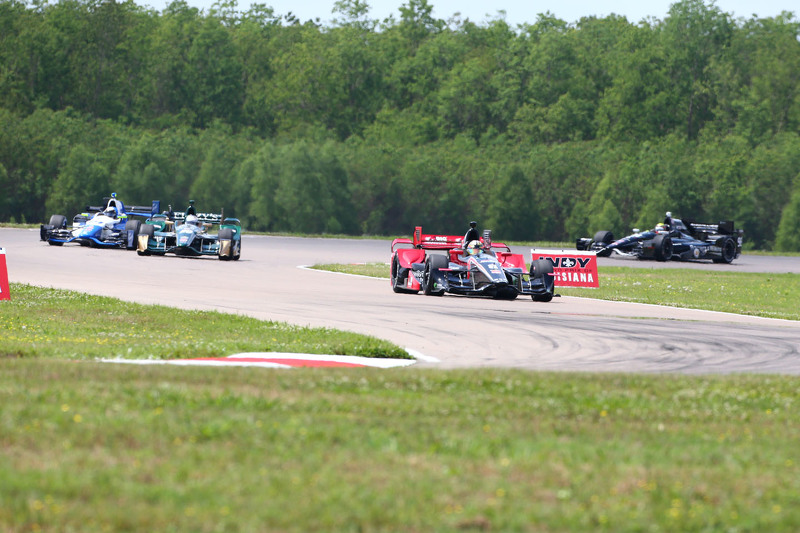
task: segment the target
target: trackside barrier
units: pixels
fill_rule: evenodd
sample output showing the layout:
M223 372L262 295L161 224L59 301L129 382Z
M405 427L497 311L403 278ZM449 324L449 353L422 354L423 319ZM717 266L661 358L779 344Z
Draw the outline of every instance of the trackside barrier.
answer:
M531 260L545 259L551 262L553 266L556 286L567 287L584 287L599 288L596 253L587 251L575 251L536 249L531 249Z
M0 300L10 300L10 290L9 286L7 266L6 261L6 253L4 248L0 248Z

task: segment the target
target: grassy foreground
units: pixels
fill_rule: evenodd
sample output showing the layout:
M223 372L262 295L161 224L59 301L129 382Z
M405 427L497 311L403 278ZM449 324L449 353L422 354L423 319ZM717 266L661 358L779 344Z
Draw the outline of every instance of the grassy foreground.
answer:
M610 267L600 266L598 270L601 286L596 289L557 287L556 292L562 295L710 310L781 319L800 320L800 275L788 273L784 274L709 271L705 270L659 268ZM389 279L389 267L382 263L365 264L340 264L318 265L314 268Z
M796 416L800 395L797 377L711 376L705 377L559 374L503 370L439 371L411 369L298 369L290 370L147 367L39 359L5 359L0 376L0 502L0 530L9 531L663 531L797 531L800 527L800 429Z
M787 376L705 376L548 373L489 369L454 371L414 369L291 369L145 367L91 362L91 357L219 355L250 350L326 351L338 346L342 353L388 354L397 348L360 336L267 323L243 317L135 305L71 292L12 285L13 301L0 301L0 531L149 531L234 532L381 531L414 532L515 531L792 532L800 530L800 429L796 415L800 399L800 378ZM233 328L240 340L229 341L218 333Z

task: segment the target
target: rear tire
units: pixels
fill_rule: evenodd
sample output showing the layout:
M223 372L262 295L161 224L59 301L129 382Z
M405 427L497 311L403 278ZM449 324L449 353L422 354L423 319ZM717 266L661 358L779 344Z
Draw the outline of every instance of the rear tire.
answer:
M715 263L724 263L729 264L735 259L737 251L737 244L733 238L726 238L722 245L721 257L711 259Z
M66 217L62 215L52 215L50 219L49 225L56 229L61 228L66 228L67 224Z
M448 260L445 256L437 254L430 254L426 259L423 280L423 290L424 294L432 296L442 296L445 291L444 289L434 290L435 281L434 278L436 273L442 268L446 268L448 264Z
M598 231L593 238L593 242L597 243L601 243L607 245L614 241L613 233L609 231L604 230L602 231Z

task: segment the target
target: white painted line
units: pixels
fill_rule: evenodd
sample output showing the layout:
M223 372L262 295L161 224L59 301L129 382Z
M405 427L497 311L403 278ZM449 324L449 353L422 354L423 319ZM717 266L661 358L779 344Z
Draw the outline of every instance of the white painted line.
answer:
M125 359L117 358L115 359L100 359L99 362L146 365L166 365L189 366L217 366L221 367L236 366L253 366L265 368L279 368L286 369L293 368L290 366L266 361L257 363L253 362L231 362L215 360L199 360L177 359L170 360L152 359Z
M374 358L370 357L315 354L291 353L263 352L247 352L229 356L225 359L250 358L291 359L318 361L324 361L346 363L369 366L380 368L387 368L413 365L416 361L412 359Z
M414 350L406 348L406 352L413 357L421 361L429 362L433 363L437 363L441 362L439 359L432 356L428 356Z
M416 363L417 359L375 358L367 357L318 354L269 352L247 352L224 357L214 357L191 359L98 359L102 362L147 365L156 364L165 364L187 366L252 366L270 368L294 368L290 365L276 362L276 360L288 361L292 360L305 361L312 361L349 364L377 368L389 368L410 366Z

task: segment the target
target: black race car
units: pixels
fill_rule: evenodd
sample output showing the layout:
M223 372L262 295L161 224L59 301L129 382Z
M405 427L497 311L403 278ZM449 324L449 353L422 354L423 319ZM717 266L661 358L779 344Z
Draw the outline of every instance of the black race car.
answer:
M601 257L606 257L614 254L642 259L654 259L658 261L709 259L716 263L731 263L742 251L743 230L735 229L733 221L722 221L717 224L697 223L674 218L667 212L664 223L659 223L654 229L643 231L634 229L632 234L615 241L611 231L598 231L593 238L579 238L576 242L576 249L594 251Z

